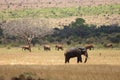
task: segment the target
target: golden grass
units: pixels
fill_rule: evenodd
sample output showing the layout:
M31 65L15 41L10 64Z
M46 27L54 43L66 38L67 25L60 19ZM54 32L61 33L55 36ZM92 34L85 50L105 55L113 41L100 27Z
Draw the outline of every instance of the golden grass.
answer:
M39 51L38 48L32 48L32 52L31 53L27 51L22 51L21 48L14 48L8 49L4 48L0 48L0 76L4 76L5 78L5 80L10 80L11 77L20 75L21 74L31 73L33 75L31 76L40 77L46 80L120 80L120 50L118 49L95 49L90 51L88 50L89 55L88 62L86 63L81 63L77 64L76 58L71 59L69 64L65 64L64 61L64 51L56 51L53 47L51 51L45 51L41 48ZM84 55L83 58L84 60ZM101 57L100 55L101 53Z
M32 52L26 51L22 51L22 49L20 48L14 48L8 49L4 48L0 48L0 65L5 65L3 64L12 65L18 64L29 65L33 65L31 64L35 65L33 64L38 65L64 65L64 53L66 49L63 51L58 51L53 48L52 49L51 51L44 51L43 48L40 48L40 50L37 48L32 48ZM85 64L105 64L116 65L120 65L120 50L118 49L96 49L94 50L90 50L92 51L88 50L89 57L88 60L89 61ZM70 64L76 64L77 60L76 62L76 58L72 58L70 61ZM82 56L83 58L84 60L84 56ZM83 64L85 63L81 63L79 64Z
M119 68L120 66L103 65L85 65L77 64L73 65L69 64L70 65L38 65L40 66L34 65L28 65L30 66L24 65L16 65L12 66L8 65L0 66L0 75L5 76L5 80L10 80L11 77L16 76L20 76L18 75L23 74L25 75L27 73L31 74L31 76L39 77L44 79L47 80L119 80L120 78L120 68Z

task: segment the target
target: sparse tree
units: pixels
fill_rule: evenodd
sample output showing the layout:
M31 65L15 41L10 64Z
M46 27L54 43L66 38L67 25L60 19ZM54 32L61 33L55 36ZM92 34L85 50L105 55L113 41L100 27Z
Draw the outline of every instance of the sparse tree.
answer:
M13 20L8 22L4 25L2 27L4 35L10 36L14 36L22 39L26 41L29 46L31 44L31 40L36 37L41 37L39 38L43 37L48 34L51 34L53 29L49 27L48 21L42 19L42 20L35 21L26 19L21 19L23 20Z

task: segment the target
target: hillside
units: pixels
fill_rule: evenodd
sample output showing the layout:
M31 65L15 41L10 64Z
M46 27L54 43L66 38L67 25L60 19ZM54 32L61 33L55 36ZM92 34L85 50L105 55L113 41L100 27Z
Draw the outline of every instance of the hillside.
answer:
M118 0L0 0L0 21L4 19L7 20L11 20L25 18L35 19L44 18L48 19L52 27L60 27L64 25L67 25L73 21L77 18L80 17L85 19L87 24L96 24L97 26L101 25L118 24L120 25L120 1Z
M80 6L85 6L83 5L90 6L100 5L113 4L120 4L120 1L118 0L0 0L0 7L1 5L0 10L1 10L9 8L10 9L14 9L29 8L36 8L51 7L65 7Z

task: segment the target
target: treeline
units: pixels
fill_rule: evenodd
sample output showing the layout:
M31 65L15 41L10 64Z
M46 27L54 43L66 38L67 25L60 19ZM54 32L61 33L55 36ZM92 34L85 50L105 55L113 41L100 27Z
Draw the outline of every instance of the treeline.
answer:
M3 45L7 44L11 44L13 46L17 46L23 44L27 44L23 41L25 41L25 39L20 37L20 35L29 37L26 39L30 38L31 35L32 39L31 37L31 42L34 46L36 44L53 43L63 43L68 44L68 45L77 43L78 44L85 44L83 43L87 44L92 43L96 44L113 43L117 44L120 43L120 26L116 24L110 25L103 25L98 27L95 25L86 24L84 19L80 18L77 18L75 22L70 23L68 26L64 26L63 28L54 28L49 34L49 31L44 30L45 28L43 28L42 27L39 31L39 28L32 27L32 23L30 28L24 28L25 26L22 28L24 29L19 29L18 26L20 24L16 24L16 30L13 26L13 28L11 28L12 31L7 31L10 30L10 24L11 24L12 27L12 23L7 24L9 25L5 27L8 28L4 30L7 30L5 31L10 33L6 34L2 33L5 32L1 27L0 30L0 44L4 44ZM30 23L25 22L27 26ZM15 22L16 21L12 21L12 22L16 23ZM40 37L38 33L40 32ZM15 34L18 34L17 37ZM10 34L14 34L14 35L10 35ZM32 37L33 35L34 33L34 37ZM47 29L47 30L50 28L46 28ZM13 32L13 30L14 30L16 31ZM20 22L16 22L17 23L19 23ZM42 35L44 34L45 36ZM18 27L18 31L17 29ZM26 33L27 31L27 35Z
M74 42L81 43L110 43L108 42L115 43L120 43L120 26L116 24L110 25L103 25L99 27L98 27L95 25L93 25L85 24L85 20L81 18L77 18L75 22L73 22L67 26L63 26L65 27L63 29L55 28L54 34L51 34L53 35L47 37L48 41L53 42L57 41L60 42L66 42L67 44L76 43Z

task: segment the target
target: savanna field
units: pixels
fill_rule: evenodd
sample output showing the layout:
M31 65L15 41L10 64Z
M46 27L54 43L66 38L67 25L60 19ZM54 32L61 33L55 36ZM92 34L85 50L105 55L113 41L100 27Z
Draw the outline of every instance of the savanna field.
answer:
M120 0L0 0L0 80L120 80ZM88 54L88 60L84 64L85 56L82 55L82 63L77 63L77 58L71 58L69 63L65 63L65 58L64 54L68 48L72 47L76 47L80 46L85 47L85 44L93 44L95 48L91 50L87 50ZM56 43L63 45L64 50L57 51L55 48ZM45 51L42 46L46 44L50 44L51 50ZM27 46L32 51L24 50ZM113 46L106 46L110 43ZM23 49L22 51L22 47L24 47Z
M111 49L107 48L103 49L103 48L91 50L88 50L89 57L87 63L77 63L77 58L73 58L71 59L69 64L67 63L66 65L64 62L64 53L67 48L66 48L62 51L58 51L53 48L55 47L52 47L51 51L44 51L42 47L39 48L37 47L33 48L32 47L32 52L26 51L22 51L22 49L20 48L9 48L11 49L5 48L1 48L0 51L0 74L1 80L4 76L5 80L9 80L14 76L18 76L19 78L20 74L22 74L26 76L29 76L27 75L37 78L35 79L40 78L44 80L119 80L120 78L120 50L119 48L115 48ZM84 62L84 56L82 56L83 60Z

